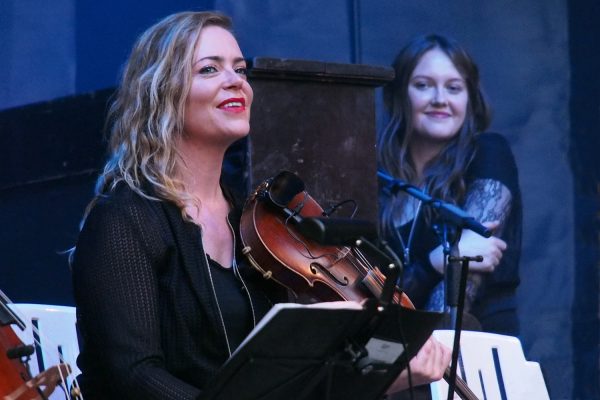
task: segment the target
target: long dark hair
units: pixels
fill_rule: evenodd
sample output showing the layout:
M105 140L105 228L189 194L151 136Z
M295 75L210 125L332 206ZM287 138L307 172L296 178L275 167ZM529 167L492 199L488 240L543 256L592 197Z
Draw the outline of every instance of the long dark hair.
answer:
M455 203L462 202L466 191L464 173L474 156L475 136L487 129L491 119L489 107L480 88L479 69L465 49L452 39L437 34L415 37L399 52L392 65L395 71L395 79L384 88L384 101L391 120L379 136L377 145L379 167L390 175L408 182L422 185L431 196ZM424 54L433 49L439 49L447 55L466 82L468 97L468 103L465 121L458 134L452 138L442 151L424 167L422 181L417 182L415 167L408 150L410 141L413 134L412 107L408 94L408 86L411 75ZM396 198L383 201L380 210L383 230L393 229L393 210L402 206L403 200Z

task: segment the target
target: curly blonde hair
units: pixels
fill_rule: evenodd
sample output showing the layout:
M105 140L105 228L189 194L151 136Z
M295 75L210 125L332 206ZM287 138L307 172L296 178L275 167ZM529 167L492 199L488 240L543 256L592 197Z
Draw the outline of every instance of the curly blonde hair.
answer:
M191 86L194 49L203 28L209 26L219 26L231 32L232 26L230 18L217 12L182 12L168 16L145 31L137 40L123 71L121 82L108 112L107 129L110 135L109 149L110 156L96 183L96 197L88 207L88 212L97 198L113 190L122 181L140 195L154 200L162 199L172 201L183 210L189 196L185 193L182 182L178 178L178 154L174 144L177 138L183 134L184 114L186 99Z

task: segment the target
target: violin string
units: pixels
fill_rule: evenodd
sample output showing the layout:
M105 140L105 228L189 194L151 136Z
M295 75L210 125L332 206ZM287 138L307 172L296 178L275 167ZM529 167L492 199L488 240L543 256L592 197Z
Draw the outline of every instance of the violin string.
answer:
M46 335L42 332L33 324L31 324L31 328L33 333L34 333L33 338L34 343L43 351L42 338L45 342L54 347L58 347L57 344ZM57 368L60 379L60 385L68 399L72 399L70 392L68 388L67 376L64 376L62 370L60 366ZM60 364L68 365L62 354L59 352L57 352L58 358ZM77 383L77 378L73 375L73 381ZM77 397L77 399L83 400L83 395ZM38 339L36 338L36 334L40 338ZM22 315L21 318L25 319ZM39 371L40 373L43 371Z
M299 215L304 206L308 195L305 191L304 197L293 210L293 214L288 216L284 221L284 224L289 235L297 242L302 245L307 254L301 254L305 257L314 260L328 256L336 258L336 255L331 253L325 253L316 257L310 250L306 244L290 227L289 222L294 216Z
M328 254L326 253L320 256L316 256L312 254L312 253L304 241L299 237L292 231L289 225L289 221L293 216L300 215L300 213L304 207L306 202L308 198L308 193L304 192L303 198L294 209L294 214L288 217L285 221L286 228L290 235L298 242L302 245L307 252L308 256L304 255L306 257L314 260L320 258L331 256L335 256L332 254Z
M33 335L33 342L41 349L43 349L42 343L42 339L51 345L57 347L57 344L41 331L32 323L31 327ZM68 399L72 399L71 393L68 389L67 377L63 375L63 373L60 367L57 368L60 379L60 385ZM27 320L17 309L10 309L13 314L23 321ZM3 293L0 289L0 297L8 304L15 304ZM68 365L62 354L58 351L58 357L60 364ZM73 375L73 382L78 388L79 385L76 377ZM77 400L84 400L83 395L81 393L77 395ZM37 336L39 339L36 338L36 334Z
M337 254L331 253L324 253L318 256L314 255L310 250L307 245L289 226L289 220L300 213L304 206L308 198L308 193L304 192L304 198L293 208L293 214L288 216L284 221L288 234L303 247L307 254L302 254L304 257L315 260L319 258L330 257L334 259L333 264L339 263L342 259L348 259L353 267L360 273L362 268L362 272L365 273L372 268L364 266L369 264L365 257L362 256L363 260L359 260L354 257L347 257L351 254L351 250L347 247L341 247L342 251ZM352 200L346 200L331 208L329 212L323 211L323 215L328 216L334 209L347 202L355 202ZM356 204L352 216L353 217L356 212ZM360 253L358 249L355 250Z
M370 264L364 255L359 249L355 248L354 249L354 253L357 255L354 257L364 272L367 272L372 269L371 265Z
M284 219L284 225L286 229L289 236L299 244L301 245L305 252L304 255L301 250L298 250L302 256L312 260L316 260L320 258L327 258L325 259L333 258L334 262L330 265L334 265L338 262L345 257L330 252L326 252L320 255L314 255L304 240L298 236L290 226L289 222L294 216L299 215L303 208L308 197L308 193L304 192L304 197L293 210L293 213Z
M357 248L354 248L354 252L356 253L356 258L360 263L362 267L365 274L366 274L371 271L372 271L377 267L374 267L361 250Z
M319 258L330 257L334 259L332 265L345 260L349 261L350 265L354 267L356 271L367 279L375 279L375 286L382 287L384 284L379 274L375 273L370 273L375 269L368 260L366 256L357 248L343 247L337 247L337 254L331 253L327 253L317 256L312 253L305 241L294 232L289 223L290 220L301 212L309 195L305 191L304 198L294 207L292 214L287 216L284 220L284 224L289 235L302 246L306 254L301 253L304 257L315 260ZM326 216L328 214L322 213Z
M348 248L344 248L347 250L347 254L343 257L349 261L352 266L357 270L359 274L364 275L366 275L368 268L365 267L365 265L361 259L353 254L352 249Z
M363 269L364 267L368 272L373 271L380 269L376 266L372 266L365 255L358 249L354 249L357 254L357 259L359 259L363 265ZM385 283L385 282L380 274L374 273L375 274L370 274L377 284L382 287Z

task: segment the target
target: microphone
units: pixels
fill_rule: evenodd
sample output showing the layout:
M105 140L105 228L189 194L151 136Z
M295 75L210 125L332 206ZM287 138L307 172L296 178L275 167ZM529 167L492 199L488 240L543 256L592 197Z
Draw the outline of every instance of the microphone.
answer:
M374 240L378 238L376 226L373 222L366 220L361 220L345 218L307 217L301 219L298 225L299 231L306 237L324 245L332 245L353 246L358 239Z
M377 175L380 179L380 180L384 182L388 190L390 190L392 194L394 194L401 190L408 188L412 186L404 181L393 177L387 174L380 170L378 170Z
M486 238L491 237L492 231L480 223L467 213L465 211L454 205L449 203L440 202L438 210L448 220L456 225L470 230Z
M484 237L488 238L492 235L492 231L480 223L462 209L450 203L445 202L441 200L433 198L414 186L402 180L393 177L379 170L378 169L377 175L386 185L389 191L394 194L401 190L420 200L425 204L438 211L439 215L445 220L460 228L467 228Z
M271 204L282 209L283 212L294 221L300 233L306 237L324 245L354 245L357 239L361 238L368 239L374 239L378 238L376 226L370 221L345 218L305 217L299 215L297 211L290 209L288 206L292 199L305 188L304 182L294 173L287 171L282 171L270 180L268 188L265 196Z

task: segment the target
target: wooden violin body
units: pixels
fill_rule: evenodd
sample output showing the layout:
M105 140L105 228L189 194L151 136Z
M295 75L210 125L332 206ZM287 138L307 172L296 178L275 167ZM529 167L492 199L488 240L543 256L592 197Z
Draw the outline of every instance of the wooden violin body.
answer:
M0 395L2 399L35 399L40 398L39 394L34 388L28 387L26 383L32 378L25 364L21 362L20 357L11 358L7 355L14 349L22 348L24 345L9 325L0 327Z
M324 213L321 207L304 189L303 183L291 173L284 171L275 177L263 181L246 202L241 218L240 231L244 253L252 266L260 272L264 278L273 280L282 285L295 295L297 301L305 303L343 300L360 302L380 295L386 278L378 267L371 265L367 259L354 248L322 245L302 236L296 224L297 218L323 217ZM471 391L462 379L456 378L456 392L462 400L477 400L477 396ZM397 290L393 294L393 303L414 309L412 302L404 293ZM274 194L270 192L274 186L288 185L292 188L277 189L280 193ZM444 378L448 380L451 372L447 369Z
M325 246L303 237L298 230L293 217L286 217L285 212L267 200L270 181L265 181L252 195L247 202L242 215L240 230L242 241L244 246L243 251L251 263L265 278L274 280L287 288L302 302L327 301L360 301L374 296L372 284L378 285L383 282L384 277L377 267L372 266L351 247ZM301 191L287 204L287 208L297 210L297 215L303 218L323 216L323 208L305 191ZM399 292L394 294L394 301L398 304L412 307L410 300Z

